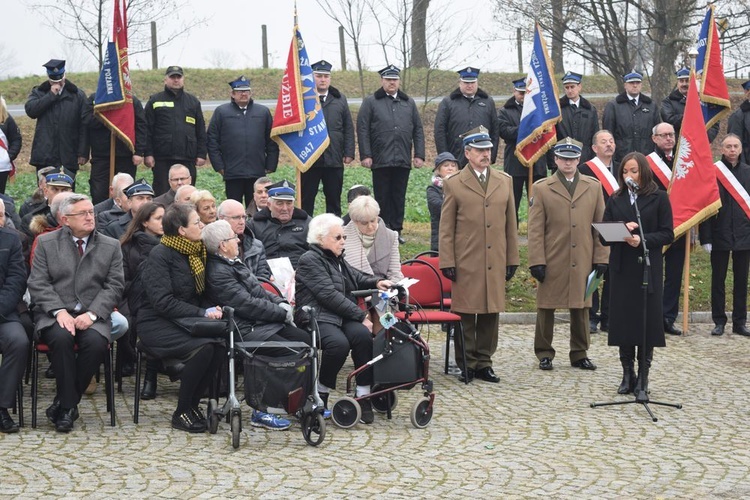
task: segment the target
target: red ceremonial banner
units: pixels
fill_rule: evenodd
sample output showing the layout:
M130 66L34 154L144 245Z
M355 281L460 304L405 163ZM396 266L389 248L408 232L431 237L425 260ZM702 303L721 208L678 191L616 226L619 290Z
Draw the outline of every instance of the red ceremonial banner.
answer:
M690 82L683 121L671 181L668 192L672 208L675 239L687 232L690 228L716 213L721 206L715 168L704 122L694 73L691 73Z
M271 137L291 132L299 131L305 128L304 104L302 98L303 94L302 90L296 32L295 27L295 36L293 36L281 85L274 116Z

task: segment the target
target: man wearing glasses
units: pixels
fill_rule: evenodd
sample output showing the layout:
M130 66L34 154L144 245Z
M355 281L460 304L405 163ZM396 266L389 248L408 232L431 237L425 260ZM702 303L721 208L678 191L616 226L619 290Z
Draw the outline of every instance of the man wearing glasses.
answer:
M217 211L218 219L227 221L239 239L239 257L252 272L255 276L267 279L271 279L271 271L266 259L266 253L262 242L256 238L247 223L247 217L244 206L239 202L235 200L228 199L220 204Z
M174 203L176 191L181 187L185 185L192 185L192 177L188 168L184 165L178 163L172 165L169 170L169 175L168 180L170 189L166 192L156 197L153 201L156 203L161 203L165 208Z
M226 197L244 203L247 207L253 199L254 184L257 179L276 170L279 156L279 147L270 137L273 119L267 107L253 101L250 81L244 75L229 83L231 90L231 101L216 108L209 124L207 136L207 147L213 169L224 177Z
M200 101L197 97L184 91L184 70L178 66L168 66L164 80L165 86L163 91L153 95L146 104L145 111L148 130L144 164L153 170L153 186L156 197L168 191L169 168L176 163L181 163L189 169L193 185L197 177L196 166L203 166L206 161L206 129Z
M46 411L47 417L59 433L73 430L75 420L79 418L77 406L84 391L104 358L112 331L110 317L114 308L120 301L124 288L122 260L119 242L96 232L93 205L87 196L73 193L63 201L60 209L62 229L39 236L28 286L35 307L36 331L44 343L48 344L57 386L56 396Z
M686 238L684 234L672 243L669 248L664 254L664 284L663 299L664 331L669 334L681 336L682 332L674 325L679 309L679 298L682 280L685 255L685 246ZM676 139L674 127L670 123L663 122L656 125L652 131L652 140L654 144L654 150L647 158L657 183L661 189L667 190L671 176L674 159L674 150Z

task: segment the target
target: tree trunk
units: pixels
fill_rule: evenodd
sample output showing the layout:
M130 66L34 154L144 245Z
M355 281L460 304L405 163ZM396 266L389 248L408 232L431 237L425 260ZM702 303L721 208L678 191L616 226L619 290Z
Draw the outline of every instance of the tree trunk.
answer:
M430 0L413 0L411 20L411 49L410 68L429 68L430 64L427 56L426 33L426 25L427 11L429 6Z
M563 59L563 51L564 35L566 27L563 10L563 0L551 0L552 27L551 57L555 73L561 73L565 71Z

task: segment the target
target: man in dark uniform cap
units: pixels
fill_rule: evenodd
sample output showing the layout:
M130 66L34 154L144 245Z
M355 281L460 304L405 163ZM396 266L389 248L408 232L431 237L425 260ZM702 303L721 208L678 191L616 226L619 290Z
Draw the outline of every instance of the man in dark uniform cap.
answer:
M152 201L154 196L154 192L151 186L147 183L145 179L141 178L123 190L129 202L130 208L124 215L112 221L99 231L103 234L118 239L124 235L128 226L141 207L145 204Z
M742 87L744 91L745 99L739 107L729 116L727 127L727 132L732 133L740 137L742 148L741 162L746 164L750 164L750 80L743 82Z
M491 163L495 164L499 141L498 118L494 100L485 91L478 87L479 68L468 67L458 71L459 77L459 85L451 94L443 99L438 108L434 126L434 134L437 153L450 152L458 159L459 167L463 168L467 162L464 151L461 135L465 132L481 125L487 129L493 144L491 155Z
M565 94L559 101L561 112L561 120L556 126L558 140L570 137L582 143L582 154L579 162L584 163L595 156L591 146L594 134L599 130L599 122L597 110L588 100L581 96L582 84L582 75L574 72L569 71L561 78ZM554 154L551 150L547 155L548 165L554 164Z
M46 216L50 214L50 206L55 196L62 192L68 192L73 190L73 179L61 169L59 171L48 174L45 179L45 184L43 188L45 199L45 203L37 207L30 211L22 218L20 230L33 240L36 235L29 229L29 225L34 217L40 215Z
M539 282L537 290L537 317L534 344L534 349L541 370L551 370L555 352L552 345L555 309L565 308L570 310L570 337L569 360L573 367L588 370L597 369L586 354L590 344L588 309L591 305L591 298L585 298L587 278L593 268L599 276L604 274L608 266L609 249L603 246L591 225L602 220L605 206L599 181L589 176L581 175L577 168L583 144L567 136L554 146L555 160L558 168L555 174L534 184L533 197L529 211L528 232L529 265L532 276Z
M322 180L326 203L326 212L341 216L341 197L344 173L344 164L348 165L352 162L355 152L354 126L346 97L337 89L330 85L332 64L324 60L311 64L316 88L325 119L329 137L330 143L322 156L313 164L311 168L301 175L301 183L302 209L312 216L319 184Z
M241 76L229 83L231 90L230 97L231 101L216 108L209 124L207 135L208 152L213 168L223 176L227 198L242 202L248 207L253 198L254 183L259 178L276 170L279 156L279 147L270 137L273 119L268 108L253 101L251 83L245 76Z
M29 162L38 170L47 166L64 167L68 175L74 180L79 167L88 161L86 146L85 102L86 98L84 92L65 78L65 60L52 59L43 65L47 70L48 80L40 85L33 88L25 104L26 115L37 120Z
M358 115L357 127L361 165L372 170L374 196L381 209L381 217L389 228L399 233L399 243L405 243L402 234L406 194L411 166L418 168L424 164L425 152L425 138L421 119L414 100L399 89L400 85L400 69L392 64L378 71L381 77L381 88L364 100Z
M683 119L689 85L690 69L683 67L676 72L677 80L677 86L668 96L663 99L660 111L662 119L673 126L677 137L679 137L681 127ZM709 142L713 142L719 131L719 123L717 122L707 131Z

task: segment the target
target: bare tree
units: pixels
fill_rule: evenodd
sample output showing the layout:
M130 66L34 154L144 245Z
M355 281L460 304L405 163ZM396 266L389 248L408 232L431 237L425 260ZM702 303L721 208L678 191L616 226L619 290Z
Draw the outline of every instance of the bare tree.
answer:
M103 53L107 43L112 24L112 0L26 0L26 4L41 16L45 23L68 41L83 46L97 61L100 68L103 60ZM165 46L177 38L188 33L191 29L206 22L205 18L192 17L185 20L179 19L182 5L178 0L123 0L127 3L129 48L131 55L150 51L150 23L169 24L170 29L160 31L158 46Z
M7 76L14 68L17 64L17 61L12 51L9 50L4 44L0 43L0 78Z
M430 63L428 56L427 37L426 28L427 14L430 2L430 0L413 0L412 4L411 23L411 58L409 66L412 68L430 68Z
M365 98L364 79L364 71L361 50L361 42L362 30L366 8L364 2L356 0L316 0L327 16L336 22L342 27L347 38L351 41L355 55L360 83L361 97Z

